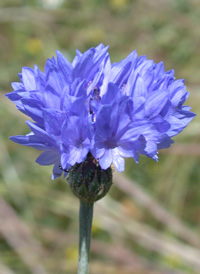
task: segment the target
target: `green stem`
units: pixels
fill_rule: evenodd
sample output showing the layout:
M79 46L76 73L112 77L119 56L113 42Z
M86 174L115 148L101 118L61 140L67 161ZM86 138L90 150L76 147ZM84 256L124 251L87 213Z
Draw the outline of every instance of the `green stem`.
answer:
M89 266L90 248L91 232L93 213L93 203L85 203L81 201L80 202L79 221L79 259L78 270L78 274L88 274L89 272Z

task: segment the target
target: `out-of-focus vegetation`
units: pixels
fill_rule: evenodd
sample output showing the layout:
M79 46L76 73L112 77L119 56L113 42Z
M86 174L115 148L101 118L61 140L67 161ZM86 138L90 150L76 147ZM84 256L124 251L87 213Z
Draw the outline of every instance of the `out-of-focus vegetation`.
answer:
M47 57L55 56L55 49L59 50L70 60L74 58L76 48L83 51L102 42L110 45L110 54L113 62L126 57L135 47L139 55L146 55L157 62L163 60L166 70L175 69L177 78L185 78L188 89L191 93L188 103L197 114L199 114L200 92L200 2L195 0L170 0L166 1L132 0L70 0L66 1L58 0L0 0L0 7L0 139L0 274L20 273L47 273L51 274L76 273L77 264L78 230L78 200L71 194L66 181L61 178L51 182L51 167L42 167L33 162L39 153L34 149L20 146L10 141L7 136L28 133L28 128L24 122L26 118L4 97L4 93L11 91L10 82L17 80L17 75L23 65L32 67L36 62L42 71ZM115 172L115 180L110 194L95 205L91 261L91 273L96 274L148 274L189 274L200 273L200 147L199 143L200 135L199 116L175 139L175 143L170 149L160 152L160 159L158 164L152 160L142 157L139 164L135 164L133 160L126 161L126 172L122 175L130 178L129 182Z

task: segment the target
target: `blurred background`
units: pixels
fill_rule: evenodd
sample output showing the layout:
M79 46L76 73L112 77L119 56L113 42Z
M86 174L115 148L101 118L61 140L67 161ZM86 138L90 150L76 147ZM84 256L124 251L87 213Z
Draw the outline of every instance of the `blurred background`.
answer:
M78 241L78 216L79 202L70 192L67 182L63 178L51 181L51 167L38 166L34 161L39 154L36 150L12 143L7 137L18 134L25 134L30 131L24 122L27 118L16 110L15 106L5 98L4 94L12 90L10 83L19 79L17 75L23 65L33 67L36 62L43 71L46 59L55 55L55 49L59 50L71 61L75 55L75 48L83 51L102 42L110 47L109 51L112 62L119 61L136 48L139 55L147 55L148 59L153 59L157 62L164 61L166 70L175 69L175 78L185 78L190 95L187 104L192 106L192 110L199 115L200 91L200 0L161 0L157 1L149 0L56 0L0 0L0 183L0 274L20 273L48 274L77 273ZM132 160L126 160L126 171L122 174L114 173L114 184L108 196L95 204L91 253L91 274L200 274L200 147L199 143L200 133L198 115L183 132L175 138L175 143L170 149L161 151L158 163L142 156L138 165Z

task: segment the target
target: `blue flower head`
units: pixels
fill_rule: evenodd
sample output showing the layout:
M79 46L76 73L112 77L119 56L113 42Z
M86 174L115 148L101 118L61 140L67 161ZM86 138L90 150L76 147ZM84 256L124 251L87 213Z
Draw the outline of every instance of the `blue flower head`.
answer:
M47 59L44 73L35 65L34 69L24 67L19 75L20 82L11 83L14 91L6 95L10 100L14 102L19 110L31 118L27 123L31 132L24 136L15 136L10 139L20 144L33 147L42 151L36 162L42 165L54 165L52 179L56 178L63 173L67 174L68 170L76 164L82 163L89 158L94 160L102 169L106 170L113 164L120 172L124 170L124 158L131 157L137 162L141 153L157 161L158 149L169 147L173 142L171 138L181 132L196 115L190 111L190 107L183 105L189 95L184 85L184 80L175 80L173 70L165 72L163 62L156 64L144 56L138 57L135 50L126 58L120 62L111 64L107 48L101 44L95 48L91 48L82 54L78 50L72 64L57 50L57 58Z

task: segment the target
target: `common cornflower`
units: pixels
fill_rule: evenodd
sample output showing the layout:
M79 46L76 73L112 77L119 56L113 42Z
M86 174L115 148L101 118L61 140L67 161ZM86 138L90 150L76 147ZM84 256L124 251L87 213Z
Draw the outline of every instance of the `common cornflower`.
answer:
M80 200L79 218L80 222L79 237L79 259L78 274L89 274L89 266L90 242L93 211L93 203L107 194L112 183L112 176L111 163L120 172L124 170L124 158L131 157L137 162L141 153L158 161L158 149L169 147L172 142L171 137L181 132L196 115L190 111L190 107L182 106L189 94L185 88L183 80L175 80L173 70L165 72L163 63L156 64L144 56L139 57L134 50L129 56L120 62L111 64L107 48L101 44L95 48L91 48L82 55L79 51L71 64L61 53L57 51L57 61L54 57L47 60L44 72L40 71L35 64L34 69L24 67L19 75L20 83L11 83L14 90L6 96L14 102L19 110L31 118L33 120L27 122L31 132L24 136L15 136L10 139L22 145L31 146L44 152L36 159L37 163L43 165L54 165L52 179L56 178L64 172L64 176L68 175L68 182L73 192Z
M15 136L10 139L20 144L33 147L44 152L35 161L41 165L54 165L52 179L56 178L62 174L67 175L69 169L75 165L83 162L89 157L94 159L103 170L108 169L112 163L119 172L124 171L124 158L132 157L137 162L141 153L158 161L158 149L167 148L173 142L171 138L181 132L196 115L190 111L190 107L183 105L189 94L184 85L184 80L175 80L173 69L165 72L162 61L157 64L143 56L138 57L135 50L129 56L120 62L111 64L108 49L101 44L95 48L91 48L82 54L78 51L71 64L59 51L56 52L57 58L48 59L43 73L35 64L34 68L23 67L19 76L20 82L11 83L14 91L5 95L14 102L19 110L31 118L32 120L27 122L31 132L24 136Z

